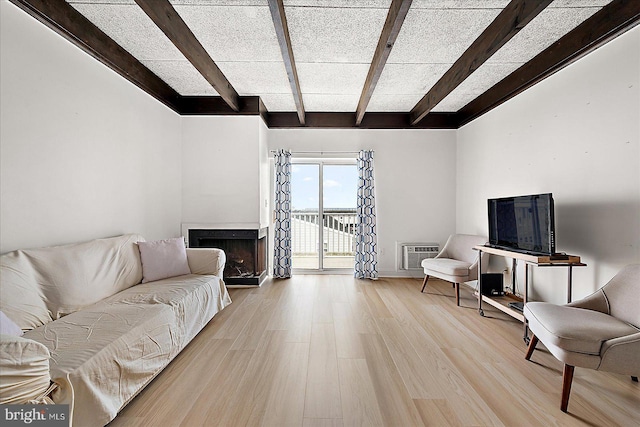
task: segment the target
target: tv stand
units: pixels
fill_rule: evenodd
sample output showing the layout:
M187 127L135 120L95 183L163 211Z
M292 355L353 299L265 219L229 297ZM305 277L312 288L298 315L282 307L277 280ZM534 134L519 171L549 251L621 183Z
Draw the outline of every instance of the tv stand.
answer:
M528 299L529 277L529 266L534 265L538 267L568 267L567 296L567 303L570 303L572 298L572 268L578 266L586 266L586 264L582 263L579 256L562 254L556 254L549 256L541 256L487 246L480 245L473 248L479 253L478 268L478 311L481 316L485 316L482 307L482 302L488 303L503 312L523 322L524 326L524 332L523 339L528 345L529 341L527 323L522 311L515 309L510 306L514 302L510 302L504 298L495 298L488 296L482 294L482 275L481 260L484 253L513 259L512 276L512 290L515 285L515 278L517 262L519 260L525 262L525 274L523 298L522 304L525 305Z

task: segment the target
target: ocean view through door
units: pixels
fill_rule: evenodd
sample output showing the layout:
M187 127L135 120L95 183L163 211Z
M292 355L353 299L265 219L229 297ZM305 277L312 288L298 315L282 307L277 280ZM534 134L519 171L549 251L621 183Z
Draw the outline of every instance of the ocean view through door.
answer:
M292 241L292 268L299 269L325 270L330 269L354 269L354 239L356 216L356 206L358 175L356 164L343 162L339 163L326 161L318 162L305 161L297 162L292 163L291 181L292 219L291 225Z

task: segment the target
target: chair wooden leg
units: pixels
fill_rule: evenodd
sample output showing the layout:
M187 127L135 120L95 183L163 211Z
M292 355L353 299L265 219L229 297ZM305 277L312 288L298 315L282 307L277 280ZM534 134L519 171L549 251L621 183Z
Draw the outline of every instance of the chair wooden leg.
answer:
M563 372L563 383L561 405L561 411L566 413L567 411L568 404L571 388L574 371L574 366L569 365L565 364Z
M525 357L526 360L530 360L531 357L539 340L538 339L534 334L532 334L528 348Z
M455 287L456 305L459 306L460 306L460 292L459 283L455 283Z
M425 275L424 281L423 282L423 286L421 292L421 293L425 291L424 290L427 284L428 278L429 280L429 275Z

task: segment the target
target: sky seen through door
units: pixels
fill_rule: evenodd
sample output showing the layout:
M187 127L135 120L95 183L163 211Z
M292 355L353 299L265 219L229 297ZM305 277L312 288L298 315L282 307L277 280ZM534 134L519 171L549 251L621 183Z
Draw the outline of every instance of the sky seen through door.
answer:
M341 165L325 165L323 169L323 202L324 210L351 208L355 209L356 204L358 176L356 165L351 164ZM292 169L291 186L293 210L319 209L319 173L318 164L293 164Z

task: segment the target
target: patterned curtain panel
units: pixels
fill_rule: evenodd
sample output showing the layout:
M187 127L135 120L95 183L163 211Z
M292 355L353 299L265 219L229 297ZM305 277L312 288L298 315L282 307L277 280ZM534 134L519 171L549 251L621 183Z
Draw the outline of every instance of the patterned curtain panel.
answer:
M274 216L275 224L274 247L274 263L273 278L287 278L291 277L291 258L292 254L291 243L291 155L290 151L280 150L274 154L275 177L275 201Z
M377 244L375 199L374 180L373 151L360 151L357 162L359 177L357 200L357 208L356 231L355 239L356 245L354 277L362 279L366 278L373 279L377 279L378 275L377 268Z

